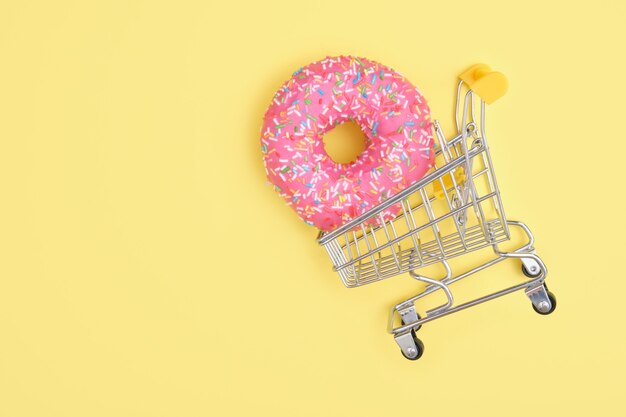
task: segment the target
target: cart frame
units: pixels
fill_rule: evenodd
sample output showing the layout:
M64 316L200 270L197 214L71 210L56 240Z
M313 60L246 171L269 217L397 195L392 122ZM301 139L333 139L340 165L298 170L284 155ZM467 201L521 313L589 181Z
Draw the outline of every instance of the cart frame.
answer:
M485 133L485 101L474 92L468 83L460 81L457 88L455 121L458 134L447 140L439 123L434 119L436 162L432 171L423 178L382 203L331 232L319 232L318 241L328 253L345 286L356 287L386 279L407 272L412 278L428 284L420 293L395 305L391 310L387 330L392 335L406 358L413 360L420 358L425 347L415 334L423 324L513 292L524 290L536 312L543 314L550 314L556 308L556 298L546 288L547 267L534 251L534 235L524 223L506 219ZM493 292L456 306L450 285L506 259L520 259L523 273L529 278L522 283ZM490 246L495 255L492 259L468 270L454 273L448 261L452 258L465 255ZM443 292L448 300L442 305L425 312L423 317L416 311L416 301L437 291ZM511 240L510 228L520 228L527 236L526 243L514 250L502 251L498 244ZM421 268L439 263L446 271L446 277L439 279L431 278L416 272ZM393 219L385 221L381 212L395 208L400 213ZM401 324L395 326L398 316Z

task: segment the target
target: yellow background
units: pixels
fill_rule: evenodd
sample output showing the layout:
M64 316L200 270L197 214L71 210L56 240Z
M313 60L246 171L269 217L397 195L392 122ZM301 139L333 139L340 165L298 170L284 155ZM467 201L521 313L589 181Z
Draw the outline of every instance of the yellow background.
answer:
M624 321L624 137L624 2L575 2L301 1L235 3L230 1L3 1L0 13L0 416L323 416L460 415L491 416L624 415L625 350ZM265 183L258 141L261 119L274 91L301 65L334 54L363 55L392 66L418 85L449 132L456 75L473 63L486 62L509 76L510 92L488 109L488 134L508 216L528 223L536 234L538 252L550 268L548 283L559 299L556 313L546 317L536 315L521 292L424 326L419 333L427 348L420 362L406 361L385 329L388 308L418 288L407 276L352 290L344 289L310 227L303 224ZM518 263L500 265L460 287L461 295L486 289L488 279L520 282Z

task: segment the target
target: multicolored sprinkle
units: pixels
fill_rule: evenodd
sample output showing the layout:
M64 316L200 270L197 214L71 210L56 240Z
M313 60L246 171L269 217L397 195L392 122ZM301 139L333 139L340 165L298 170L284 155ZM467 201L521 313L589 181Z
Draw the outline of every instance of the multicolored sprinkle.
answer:
M330 231L374 207L423 177L433 164L434 152L429 108L422 94L402 76L388 67L363 58L341 56L327 58L299 69L293 75L276 93L265 115L261 136L262 152L267 175L277 191L305 222L325 231ZM334 162L324 150L323 136L336 126L352 120L359 125L367 138L366 148L354 163L342 164ZM385 221L394 218L401 209L397 204L382 213Z

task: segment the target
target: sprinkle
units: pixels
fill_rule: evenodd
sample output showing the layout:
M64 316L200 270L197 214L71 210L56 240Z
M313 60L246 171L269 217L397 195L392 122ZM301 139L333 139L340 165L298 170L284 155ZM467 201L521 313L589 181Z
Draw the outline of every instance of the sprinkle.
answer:
M427 165L432 165L432 157L429 153L433 143L428 129L431 122L421 93L408 85L403 77L392 71L386 75L386 68L355 57L329 58L297 70L291 79L281 87L274 97L266 118L260 145L269 182L278 182L283 188L275 186L277 191L307 223L329 230L350 220L395 195L420 178ZM318 152L324 134L348 119L371 128L365 145L369 147L374 140L377 149L360 158L352 164L334 164L324 152ZM396 131L376 132L382 120L397 120ZM394 207L382 212L383 221L393 220L397 211ZM371 219L364 224L376 226L381 224ZM327 92L329 103L323 104Z

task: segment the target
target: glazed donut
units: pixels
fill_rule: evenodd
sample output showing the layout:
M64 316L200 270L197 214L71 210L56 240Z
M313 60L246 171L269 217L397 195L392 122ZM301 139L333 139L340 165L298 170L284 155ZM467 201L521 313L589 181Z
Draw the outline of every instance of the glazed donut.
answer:
M261 145L267 177L277 191L304 221L323 231L330 231L379 204L421 178L433 166L434 156L430 111L422 94L402 76L388 67L363 58L342 56L328 58L299 69L276 93L265 115L261 135ZM367 137L365 150L352 163L340 164L333 161L324 149L323 136L334 127L350 120L356 122ZM401 208L396 204L383 212L384 221L394 218Z

